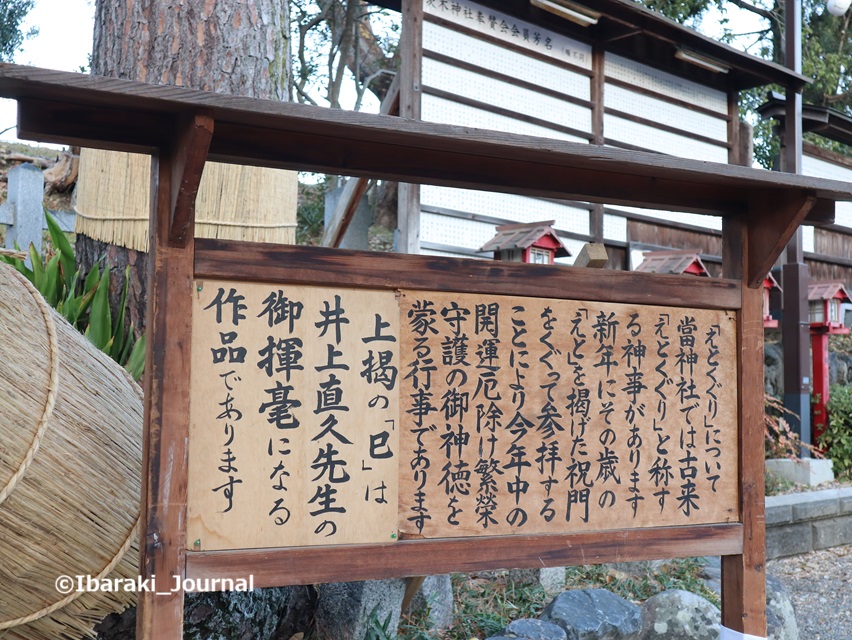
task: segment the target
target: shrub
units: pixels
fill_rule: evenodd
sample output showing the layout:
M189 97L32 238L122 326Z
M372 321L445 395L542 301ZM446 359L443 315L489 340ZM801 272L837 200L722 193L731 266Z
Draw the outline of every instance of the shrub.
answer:
M818 441L819 446L826 450L833 463L834 472L837 477L852 478L852 387L837 385L830 388L830 399L828 405L828 425Z
M799 458L803 448L809 451L813 457L822 458L821 452L811 445L803 444L797 434L793 432L784 416L789 415L796 416L783 407L783 403L778 399L765 393L764 415L765 445L765 458Z

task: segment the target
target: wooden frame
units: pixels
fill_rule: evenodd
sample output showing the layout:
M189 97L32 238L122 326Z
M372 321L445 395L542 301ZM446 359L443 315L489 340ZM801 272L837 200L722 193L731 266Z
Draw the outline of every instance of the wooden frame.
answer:
M345 562L349 580L509 565L521 567L720 553L723 557L723 623L732 630L765 635L762 421L762 340L761 285L765 270L808 213L833 211L833 201L852 199L844 183L553 141L342 112L0 64L0 95L19 99L19 130L25 137L105 148L143 150L153 154L149 320L144 448L142 578L158 575L158 585L170 583L172 577L235 576L249 569L257 574L257 586L344 577L334 572ZM313 549L283 549L242 552L185 552L186 479L192 281L195 276L327 283L327 273L348 271L348 286L380 288L429 285L430 273L440 273L445 290L533 295L578 297L737 310L739 355L740 523L731 524L564 535L494 539L485 547L479 538ZM185 232L193 223L192 191L205 159L312 170L644 206L685 208L724 214L725 279L706 280L541 266L500 264L429 257L373 254L198 240ZM183 593L139 595L139 638L173 640L182 636Z

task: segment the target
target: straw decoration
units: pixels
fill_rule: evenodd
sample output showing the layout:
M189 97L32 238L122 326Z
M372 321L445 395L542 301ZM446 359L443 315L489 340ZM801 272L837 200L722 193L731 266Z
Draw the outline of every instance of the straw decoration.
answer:
M196 203L196 236L200 237L286 244L292 244L295 238L297 181L295 173L274 169L207 162L205 167ZM151 161L150 156L89 149L82 149L80 159L80 176L78 180L75 209L77 214L76 231L96 239L140 251L147 251Z
M138 572L138 531L141 461L142 391L123 369L95 347L52 309L20 274L8 265L0 265L0 417L0 624L0 638L15 640L94 637L92 627L109 613L118 612L136 602L135 592L59 594L54 581L61 575L136 579Z

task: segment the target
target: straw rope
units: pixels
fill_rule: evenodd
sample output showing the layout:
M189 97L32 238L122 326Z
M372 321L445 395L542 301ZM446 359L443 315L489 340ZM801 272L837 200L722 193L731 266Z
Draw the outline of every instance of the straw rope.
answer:
M24 286L33 298L43 318L49 342L50 362L50 375L47 395L34 437L19 467L12 475L4 488L0 492L0 505L4 502L13 491L16 485L25 474L32 462L39 448L43 436L47 429L48 423L56 403L59 379L58 370L58 342L56 328L51 315L50 307L30 282L21 274L17 270L9 269Z
M76 217L79 217L87 220L106 221L134 221L149 222L149 216L114 216L88 215L81 211L80 208L75 206L74 209Z
M78 598L86 592L84 591L75 591L70 594L61 600L29 615L12 620L0 622L0 630L3 630L30 623L54 612L66 606ZM122 560L124 556L136 540L141 526L141 516L136 521L130 533L119 550L110 562L96 577L94 581L99 581L113 571Z
M235 221L208 220L195 218L195 224L201 224L245 228L273 229L284 228L296 228L299 224L295 222L273 223L256 223ZM107 221L141 221L148 222L150 217L144 216L136 216L132 217L118 216L96 216L88 215L75 208L75 215L88 220Z
M27 259L27 254L23 251L13 249L9 249L0 247L0 255L5 255L13 258L22 259Z

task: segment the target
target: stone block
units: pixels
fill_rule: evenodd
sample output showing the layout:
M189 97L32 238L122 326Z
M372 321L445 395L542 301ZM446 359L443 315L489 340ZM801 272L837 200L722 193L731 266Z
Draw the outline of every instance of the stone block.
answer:
M773 576L767 575L766 580L766 594L767 640L800 640L795 612L789 594L781 581Z
M804 522L776 527L767 527L766 532L766 558L771 559L809 552L813 549L813 537L812 526L810 522Z
M666 590L652 597L644 603L642 609L643 615L642 640L715 640L719 638L720 610L707 600L693 593L681 590Z
M554 567L550 568L508 570L508 577L511 582L517 585L540 586L549 594L556 594L562 591L565 585L565 567Z
M838 515L839 509L839 502L837 499L819 500L807 500L807 494L803 494L806 500L799 504L793 505L792 509L793 515L793 521L810 520L829 517Z
M410 610L424 612L428 620L429 630L435 632L445 630L452 625L454 617L454 598L451 577L447 575L426 576L413 599Z
M545 608L540 618L545 621L555 624L566 632L568 640L596 640L603 638L610 640L636 640L641 630L642 620L641 609L634 604L604 589L566 590Z
M45 224L45 219L43 211L44 187L44 180L42 171L30 163L24 163L10 170L8 174L8 201L10 208L14 210L15 223L7 228L6 247L12 249L16 242L23 251L27 251L30 243L34 244L37 252L41 254L42 244L42 234ZM31 268L30 260L28 257L26 263Z
M831 460L825 459L802 458L793 460L787 458L766 460L766 470L777 476L792 482L809 486L815 486L834 480Z
M316 619L317 636L321 638L332 638L336 640L362 640L374 624L381 626L386 622L391 637L395 637L398 628L401 606L405 591L405 579L389 579L360 582L322 584L317 586L318 600Z
M812 523L813 531L813 543L814 549L823 549L852 543L852 515L817 521Z
M534 619L520 619L512 622L501 632L501 636L514 639L523 640L567 640L566 632L560 627L554 624L540 620Z
M557 594L564 590L565 586L566 571L565 567L550 567L548 568L543 568L539 570L539 583L547 594Z
M839 514L845 514L852 513L852 494L847 496L841 496L839 499Z
M793 521L793 510L792 505L783 505L771 507L767 504L765 512L765 519L766 526L770 526L780 524L786 524Z

